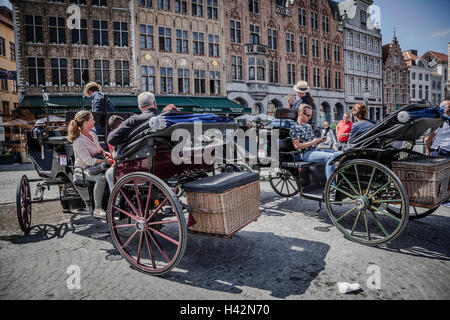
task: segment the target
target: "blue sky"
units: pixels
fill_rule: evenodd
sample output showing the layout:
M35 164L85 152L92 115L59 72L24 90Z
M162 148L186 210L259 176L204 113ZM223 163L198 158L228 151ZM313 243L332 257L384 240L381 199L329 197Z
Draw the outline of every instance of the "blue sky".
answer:
M383 45L392 41L395 26L397 38L403 51L410 49L417 49L420 56L429 50L435 51L448 54L448 42L450 42L450 0L374 0L374 4L379 6L381 10L381 30L383 38Z
M381 27L383 38L383 44L389 43L393 37L393 31L395 27L398 40L403 51L410 49L417 49L419 55L423 55L426 51L431 50L447 54L448 52L448 42L450 42L450 0L375 0L373 3L381 8ZM0 0L0 6L4 5L11 6L8 0Z

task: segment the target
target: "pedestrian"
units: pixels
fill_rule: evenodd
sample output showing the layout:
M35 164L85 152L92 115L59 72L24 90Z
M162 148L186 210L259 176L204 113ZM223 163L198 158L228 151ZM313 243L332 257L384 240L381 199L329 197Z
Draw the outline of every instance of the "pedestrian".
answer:
M349 138L352 125L353 124L348 113L344 113L343 118L343 119L338 123L337 128L338 150L342 150L343 147L347 142Z
M103 88L98 83L94 82L90 82L85 86L84 91L84 96L91 98L91 111L96 113L101 112L117 112L116 108L105 94L101 92ZM104 135L105 133L104 126L101 124L96 124L94 128L94 132L98 135ZM106 105L106 111L104 110ZM106 116L104 120L106 122Z
M288 107L297 110L300 105L303 104L307 104L311 106L313 108L315 107L314 102L314 100L311 95L309 90L308 83L305 81L298 81L296 85L293 88L296 93L296 96L290 95L288 97Z
M324 142L323 142L321 146L327 149L330 149L337 150L337 140L333 131L330 126L329 122L325 121L327 122L324 122L324 127L322 130L321 134L321 138L325 137L328 139Z
M320 143L324 142L328 139L326 137L320 138L315 138L311 125L307 123L312 116L312 107L306 104L303 104L299 106L297 113L298 117L297 121L290 130L290 135L295 149L299 151L301 159L304 161L316 163L326 163L326 176L328 180L334 170L334 163L332 166L331 162L337 157L343 154L341 151L323 150L317 147Z
M123 123L124 119L121 117L117 115L112 115L109 119L108 124L111 131L115 130L116 129ZM113 168L115 163L113 163L113 164L105 173L106 180L107 180L110 191L111 193L114 186L114 168ZM115 156L115 147L112 145L108 143L108 147L113 159Z
M356 123L352 124L349 138L348 139L348 143L352 143L359 135L365 132L371 128L376 124L375 122L369 119L367 119L368 114L366 106L364 103L357 103L352 109L352 113L354 117L357 121Z
M138 107L142 113L140 114L131 116L124 121L119 127L114 130L108 135L107 142L112 145L116 147L126 141L130 133L136 128L143 123L147 121L151 118L162 113L157 109L155 97L151 92L142 92L138 97ZM169 111L171 110L178 111L174 104L170 104L163 108L163 112Z
M91 131L95 124L93 116L91 112L84 110L77 113L74 119L70 121L68 132L68 140L73 143L73 148L75 159L74 180L85 180L95 182L94 191L94 202L95 208L93 214L95 217L102 218L106 217L106 213L102 207L102 201L106 183L105 174L101 173L93 175L88 170L84 170L91 166L108 162L108 158L110 158L111 154L103 150L98 141L97 135ZM100 155L103 159L96 158Z

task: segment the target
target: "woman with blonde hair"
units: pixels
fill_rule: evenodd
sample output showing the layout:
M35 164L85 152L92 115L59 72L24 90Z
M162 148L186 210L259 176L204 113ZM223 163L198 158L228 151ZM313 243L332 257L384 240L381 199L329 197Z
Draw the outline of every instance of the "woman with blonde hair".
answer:
M96 134L91 131L95 124L93 116L91 112L83 110L77 113L72 121L70 121L68 128L68 140L73 143L73 147L75 158L75 167L77 167L74 171L74 180L83 180L83 171L81 168L85 169L91 166L107 162L111 154L103 150L98 141ZM89 170L84 170L84 180L95 182L94 191L94 201L95 205L94 216L102 218L106 216L106 212L102 209L102 201L106 183L105 174L103 173L93 175L89 173ZM100 155L105 159L99 159L95 157Z
M376 123L369 119L367 119L368 114L366 105L363 103L358 103L353 107L352 112L357 122L352 125L350 133L350 136L348 140L348 143L352 143L359 135L367 131L375 125L375 124Z

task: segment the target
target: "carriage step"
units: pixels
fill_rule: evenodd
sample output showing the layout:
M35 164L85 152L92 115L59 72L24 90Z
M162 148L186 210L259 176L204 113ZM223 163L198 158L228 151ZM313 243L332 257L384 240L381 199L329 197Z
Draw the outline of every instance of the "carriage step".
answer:
M301 196L302 196L311 200L323 201L323 188L315 188L317 189L312 189L305 191L301 192Z

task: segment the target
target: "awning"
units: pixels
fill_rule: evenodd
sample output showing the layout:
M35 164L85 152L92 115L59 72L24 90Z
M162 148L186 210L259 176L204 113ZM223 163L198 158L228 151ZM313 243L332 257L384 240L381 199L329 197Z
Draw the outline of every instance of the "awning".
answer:
M169 104L173 104L182 111L201 113L228 114L232 115L251 114L251 108L241 106L224 97L205 97L183 96L179 96L155 95L158 108L161 109ZM64 114L67 112L72 112L90 108L90 99L85 97L77 96L71 96L55 97L50 95L48 105L49 114ZM108 96L111 101L120 112L133 112L138 113L137 102L137 96L113 96ZM30 111L35 114L45 114L45 108L42 96L25 96L19 106Z

